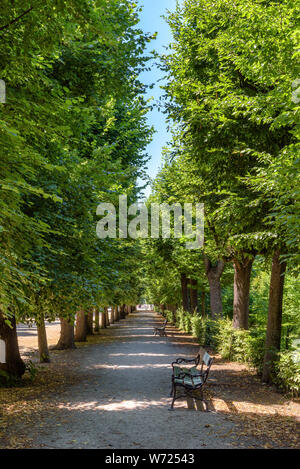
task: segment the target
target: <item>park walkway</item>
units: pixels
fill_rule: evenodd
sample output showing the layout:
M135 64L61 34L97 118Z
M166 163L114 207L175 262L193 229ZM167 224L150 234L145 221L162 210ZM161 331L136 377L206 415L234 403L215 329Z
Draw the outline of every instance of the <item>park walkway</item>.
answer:
M155 337L152 333L153 326L161 323L162 318L152 312L138 312L115 324L103 332L103 342L80 347L73 351L56 352L54 360L62 360L65 354L76 377L74 384L69 384L63 392L52 393L44 398L42 410L36 413L33 422L19 422L15 429L18 433L30 435L30 448L126 448L130 449L147 448L151 449L214 448L260 447L260 442L239 435L239 426L222 413L214 412L207 413L187 409L186 401L177 401L174 413L168 410L170 404L171 362L178 356L195 356L198 348L189 337L171 332L168 338Z

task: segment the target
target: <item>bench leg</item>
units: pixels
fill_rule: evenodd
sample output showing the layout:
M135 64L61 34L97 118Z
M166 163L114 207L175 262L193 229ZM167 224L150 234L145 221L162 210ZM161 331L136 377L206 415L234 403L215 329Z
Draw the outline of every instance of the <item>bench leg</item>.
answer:
M170 397L172 397L174 388L174 382L172 378L172 383L171 388Z
M174 409L174 404L176 397L176 387L173 383L172 387L173 395L172 404L171 402L171 407L168 409L171 411L175 410Z

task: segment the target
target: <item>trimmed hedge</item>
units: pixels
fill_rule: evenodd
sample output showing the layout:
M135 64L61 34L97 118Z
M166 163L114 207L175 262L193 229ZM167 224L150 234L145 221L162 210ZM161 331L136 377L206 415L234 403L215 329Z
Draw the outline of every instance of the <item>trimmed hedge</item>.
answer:
M231 320L227 319L214 320L196 315L192 315L180 308L175 314L176 321L175 324L179 329L187 333L191 333L197 340L200 345L213 347L225 359L241 362L247 364L261 374L264 360L266 331L265 328L253 328L249 330L241 330L233 328ZM279 387L285 391L291 392L295 396L300 394L300 351L288 351L279 353L279 360L276 366L276 375L273 380ZM174 323L174 313L165 310L164 315L169 323Z
M233 328L230 320L219 320L219 330L216 339L218 351L223 358L248 364L259 373L261 373L263 363L265 347L265 330L261 329L241 330Z

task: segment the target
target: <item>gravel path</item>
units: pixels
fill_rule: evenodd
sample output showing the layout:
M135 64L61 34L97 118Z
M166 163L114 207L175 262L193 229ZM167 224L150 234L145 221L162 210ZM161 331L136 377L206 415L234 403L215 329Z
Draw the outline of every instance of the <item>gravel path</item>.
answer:
M30 430L33 448L61 448L156 449L235 448L239 447L260 446L258 442L240 437L238 427L224 415L213 412L208 413L187 409L186 401L176 401L174 413L169 411L170 401L169 395L171 378L170 363L178 356L195 356L198 347L187 342L170 337L164 338L152 336L153 326L163 322L159 316L150 312L139 312L128 317L105 331L108 339L103 343L91 345L69 352L71 363L77 363L78 383L69 386L65 393L58 393L46 398L44 413L37 415L35 427Z

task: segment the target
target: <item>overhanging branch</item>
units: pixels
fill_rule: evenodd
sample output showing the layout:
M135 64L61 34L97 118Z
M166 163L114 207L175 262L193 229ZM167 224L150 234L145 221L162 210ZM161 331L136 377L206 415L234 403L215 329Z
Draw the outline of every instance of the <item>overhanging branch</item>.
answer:
M33 8L34 7L30 7L29 9L25 11L20 15L11 21L7 24L1 27L0 26L0 31L1 31L8 28L10 26L18 21L24 16L30 12Z

